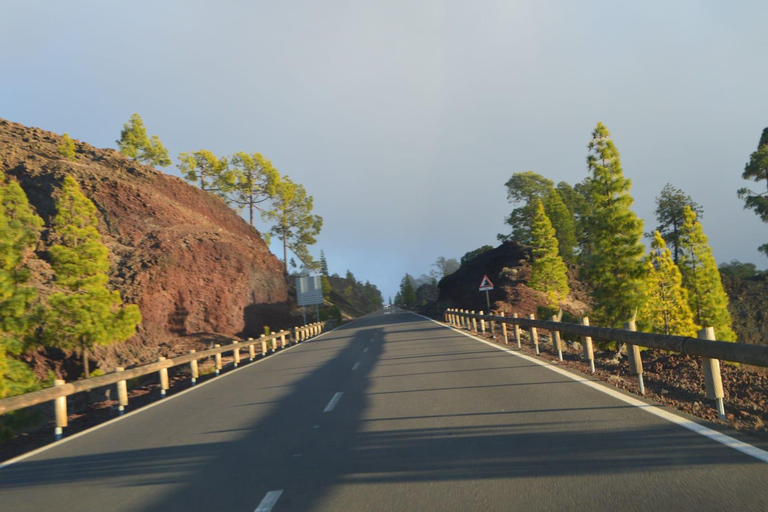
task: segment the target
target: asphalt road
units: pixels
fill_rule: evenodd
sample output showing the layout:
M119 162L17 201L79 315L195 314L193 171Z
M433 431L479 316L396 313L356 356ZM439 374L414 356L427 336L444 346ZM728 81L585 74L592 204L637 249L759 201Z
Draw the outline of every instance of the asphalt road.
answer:
M768 464L525 359L504 352L412 314L372 316L214 380L194 390L0 469L0 511L72 511L138 510L183 511L325 510L329 511L534 510L768 510Z

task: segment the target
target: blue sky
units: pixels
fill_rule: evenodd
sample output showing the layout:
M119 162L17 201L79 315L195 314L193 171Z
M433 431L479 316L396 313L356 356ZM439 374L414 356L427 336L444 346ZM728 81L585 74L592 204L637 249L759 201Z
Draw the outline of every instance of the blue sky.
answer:
M403 273L424 274L438 256L460 258L465 252L494 242L510 209L503 184L513 172L532 170L557 181L579 182L586 176L586 144L597 121L606 123L622 156L625 172L632 181L636 212L653 228L654 199L668 181L686 192L704 207L703 226L719 262L737 259L767 266L756 248L768 240L768 228L736 196L744 165L768 122L767 6L765 2L656 1L623 3L605 1L557 2L313 2L91 1L47 2L30 0L5 4L0 15L0 117L72 136L100 147L114 147L121 128L133 112L141 114L150 133L159 135L172 154L205 148L223 156L239 151L262 152L285 174L304 184L326 222L315 252L324 249L331 271L343 274L347 268L392 296Z

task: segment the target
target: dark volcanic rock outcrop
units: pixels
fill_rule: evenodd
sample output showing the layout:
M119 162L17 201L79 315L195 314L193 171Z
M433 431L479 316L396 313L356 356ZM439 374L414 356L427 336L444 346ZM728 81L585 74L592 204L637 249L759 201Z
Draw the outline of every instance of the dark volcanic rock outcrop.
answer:
M722 283L729 297L729 308L733 321L733 328L737 335L738 341L744 343L768 345L768 314L764 306L768 301L768 274L758 275L750 277L738 277L722 274Z
M538 307L547 305L546 295L527 286L531 271L531 249L516 242L506 242L496 248L480 254L462 266L455 272L445 277L438 283L439 293L435 313L442 314L443 310L450 307L479 311L488 310L485 293L477 291L484 275L487 275L494 285L494 289L490 292L490 302L493 309L507 313L515 312L521 315L536 313ZM575 268L569 268L569 284L571 292L566 300L560 303L564 310L575 315L583 315L589 308L589 298L585 286L577 280Z
M125 301L138 304L144 319L136 336L124 344L96 351L97 362L108 368L118 361L124 364L144 361L156 357L160 344L169 350L177 337L190 334L211 333L252 335L264 325L285 326L289 323L288 290L281 263L269 251L257 230L250 226L221 200L180 180L125 158L114 150L97 148L77 142L77 161L69 162L56 153L61 136L0 119L0 169L20 183L37 211L49 225L55 213L54 201L64 177L69 174L79 182L83 191L96 204L99 214L99 230L111 253L110 285L120 291ZM46 260L46 233L36 253L39 259L29 262L34 271L33 282L45 297L56 287Z

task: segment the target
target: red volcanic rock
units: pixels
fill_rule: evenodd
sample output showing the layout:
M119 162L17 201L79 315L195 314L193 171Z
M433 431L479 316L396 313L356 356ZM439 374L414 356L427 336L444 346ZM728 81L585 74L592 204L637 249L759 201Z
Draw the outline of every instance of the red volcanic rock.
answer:
M144 362L175 351L174 344L183 345L177 337L202 333L253 336L265 326L282 327L289 324L288 287L280 261L270 253L259 233L219 198L189 185L180 179L139 164L110 149L97 149L85 143L76 142L77 161L71 162L60 157L56 149L62 138L53 133L20 125L0 119L0 169L21 184L33 205L49 226L55 212L55 198L66 174L73 176L98 209L100 234L111 253L110 287L120 291L125 302L138 304L144 318L136 336L127 342L96 350L93 358L106 370L116 365ZM57 288L47 261L46 232L31 263L33 282L44 298Z

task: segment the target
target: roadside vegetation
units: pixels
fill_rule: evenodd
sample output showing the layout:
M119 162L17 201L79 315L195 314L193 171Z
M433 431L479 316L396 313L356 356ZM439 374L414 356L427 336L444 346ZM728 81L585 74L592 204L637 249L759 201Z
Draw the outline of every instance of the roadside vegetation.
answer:
M34 390L42 385L22 359L26 351L41 347L56 347L74 351L82 356L85 377L89 377L88 352L94 345L105 345L126 340L133 335L142 317L136 305L124 305L118 292L108 290L109 251L103 243L97 230L96 207L83 195L73 177L65 176L56 204L57 213L51 225L47 226L31 207L26 195L18 183L0 175L0 398ZM39 255L50 264L59 291L43 299L29 282L31 271L27 265L43 232L55 242L46 253Z
M604 124L598 123L592 133L586 157L588 175L578 183L555 182L531 170L515 173L506 181L507 197L514 207L505 220L510 230L496 237L502 242L517 242L529 247L532 255L530 275L525 285L543 293L549 303L548 311L558 311L569 295L568 282L577 278L589 292L590 315L595 325L618 327L634 317L642 331L693 336L702 327L714 327L718 340L738 341L728 295L723 284L724 278L731 289L739 289L737 280L752 279L751 290L767 272L758 271L754 264L735 261L717 266L703 228L704 209L688 195L671 184L666 184L656 199L656 226L645 233L642 220L634 213L630 179L625 176L619 152ZM767 127L761 135L756 152L750 154L742 178L760 183L763 193L744 188L737 191L747 208L755 211L764 222L768 221L768 133ZM401 281L395 303L406 307L421 306L415 291L424 283L407 274ZM465 253L459 265L464 266L480 255L494 249L490 244ZM740 320L758 318L753 309L740 303L738 308ZM444 276L431 275L433 287ZM768 255L768 242L758 248ZM740 300L749 300L746 293L740 293ZM740 325L741 332L749 330Z

